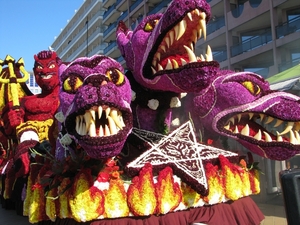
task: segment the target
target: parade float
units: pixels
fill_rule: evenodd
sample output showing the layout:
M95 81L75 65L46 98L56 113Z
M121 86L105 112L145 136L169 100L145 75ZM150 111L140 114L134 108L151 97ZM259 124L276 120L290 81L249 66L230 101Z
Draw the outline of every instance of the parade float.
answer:
M61 62L54 51L42 51L35 56L34 74L43 91L40 95L32 95L23 85L28 76L22 60L17 62L9 55L0 63L2 103L1 101L2 129L1 137L2 149L1 162L3 204L12 201L31 224L112 224L191 224L196 223L213 224L259 224L265 218L250 196L260 193L259 170L257 163L253 161L252 153L269 159L283 160L299 153L299 97L283 92L271 91L267 82L257 74L246 72L237 73L219 68L218 62L214 61L209 46L206 56L194 56L194 45L201 36L206 36L206 25L210 17L210 6L203 0L190 1L173 0L164 14L149 15L131 32L122 21L117 27L116 36L120 51L126 62L127 71L115 60L103 55L79 58L67 63ZM226 150L220 145L216 146L217 136L235 139L250 150L247 155L237 154L238 149ZM263 123L269 124L273 119L287 124L286 129L280 131L276 123L273 128L278 130L277 137L263 127Z

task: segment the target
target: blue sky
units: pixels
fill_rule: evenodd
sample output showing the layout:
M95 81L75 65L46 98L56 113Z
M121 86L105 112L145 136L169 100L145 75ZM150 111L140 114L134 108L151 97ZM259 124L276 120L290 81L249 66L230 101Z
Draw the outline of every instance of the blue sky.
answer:
M45 50L54 42L54 37L59 35L61 30L67 25L67 20L72 18L75 14L75 10L79 9L84 0L1 0L0 5L0 59L4 60L7 54L8 55L12 56L16 61L22 57L25 63L25 69L28 71L32 71L34 61L33 56L40 51Z

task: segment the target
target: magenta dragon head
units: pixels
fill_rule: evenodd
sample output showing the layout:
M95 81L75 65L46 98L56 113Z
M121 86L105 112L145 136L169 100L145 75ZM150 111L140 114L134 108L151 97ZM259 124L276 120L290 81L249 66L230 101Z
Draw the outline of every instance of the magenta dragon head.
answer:
M215 74L219 67L218 63L212 60L212 54L209 46L206 58L202 56L200 57L195 56L194 51L195 44L201 36L206 37L206 24L210 17L210 5L204 0L172 0L164 14L151 15L145 18L133 31L129 30L123 22L119 22L116 32L116 38L119 49L126 62L128 68L132 73L136 81L142 86L148 89L162 91L169 91L177 93L199 91L208 85Z
M131 90L129 82L124 75L123 69L118 62L108 57L99 55L89 57L82 57L75 60L67 65L63 65L60 69L60 81L61 85L60 96L60 109L64 116L64 120L62 126L74 141L83 148L91 158L101 159L115 156L119 154L132 128L132 114L130 106L131 98Z
M258 75L249 72L233 73L225 74L218 77L212 82L210 86L195 96L193 101L194 107L193 114L199 119L201 124L210 132L216 136L217 134L235 139L252 152L257 154L263 157L275 160L284 160L289 158L300 152L300 138L299 134L300 126L300 97L284 92L274 91L270 90L269 83Z

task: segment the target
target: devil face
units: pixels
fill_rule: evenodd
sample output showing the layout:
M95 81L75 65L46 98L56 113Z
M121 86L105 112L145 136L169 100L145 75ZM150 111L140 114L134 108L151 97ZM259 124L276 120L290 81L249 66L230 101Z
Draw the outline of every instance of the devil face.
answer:
M59 85L59 81L58 72L59 64L57 60L57 56L55 52L49 51L43 51L36 55L34 56L35 62L33 70L37 84L40 86L43 91L50 91L52 90Z

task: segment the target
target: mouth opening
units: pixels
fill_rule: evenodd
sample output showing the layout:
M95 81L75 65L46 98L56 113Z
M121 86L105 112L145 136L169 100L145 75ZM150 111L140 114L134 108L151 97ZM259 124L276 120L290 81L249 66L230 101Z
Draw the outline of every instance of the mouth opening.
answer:
M240 113L226 119L222 119L219 123L219 130L232 136L236 136L242 139L250 141L258 141L262 144L287 144L300 145L300 137L299 133L300 127L300 121L286 121L261 113Z
M212 51L209 45L207 46L207 50L205 55L196 56L194 52L195 52L195 46L198 40L202 37L206 40L206 13L198 9L194 9L188 13L163 36L162 40L157 42L150 54L149 60L145 63L144 72L145 76L150 79L161 74L169 71L180 70L185 67L191 64L196 63L205 63L206 64L213 61Z

